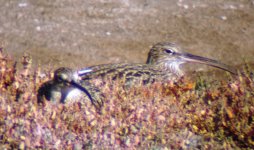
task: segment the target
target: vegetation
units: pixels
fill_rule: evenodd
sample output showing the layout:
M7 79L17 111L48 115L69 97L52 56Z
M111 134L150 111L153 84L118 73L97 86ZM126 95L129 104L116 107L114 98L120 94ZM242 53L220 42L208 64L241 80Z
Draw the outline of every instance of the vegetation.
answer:
M106 93L105 104L100 114L95 109L88 101L84 103L77 102L69 105L46 103L43 105L37 105L36 91L42 83L52 78L52 71L49 70L42 72L40 67L32 69L32 59L26 54L21 61L24 68L17 70L17 63L8 56L0 53L0 149L8 148L6 149L16 148L23 149L27 148L50 149L98 149L103 147L108 149L115 148L184 149L238 149L243 148L250 149L254 148L254 77L250 67L246 66L241 76L237 77L228 76L228 81L220 81L212 80L202 77L194 82L188 79L183 78L178 83L166 82L158 82L148 86L139 86L125 91L119 83L114 84L113 89L106 87L102 87L102 91Z

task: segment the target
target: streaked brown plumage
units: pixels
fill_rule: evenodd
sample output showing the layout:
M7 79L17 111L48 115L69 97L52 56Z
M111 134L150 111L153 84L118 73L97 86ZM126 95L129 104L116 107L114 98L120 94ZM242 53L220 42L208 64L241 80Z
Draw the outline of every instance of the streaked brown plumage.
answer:
M152 83L157 80L166 80L177 81L180 77L184 75L184 71L180 69L180 65L185 63L190 62L200 63L219 68L237 75L236 70L228 66L217 61L183 52L180 51L179 47L172 43L158 43L153 46L149 52L146 64L110 64L94 66L82 69L72 74L67 74L71 77L65 79L75 79L70 76L78 74L80 78L78 82L82 86L87 89L92 96L92 100L95 105L99 106L103 104L103 94L97 94L100 93L100 87L95 87L91 80L99 78L121 81L127 87L133 86L138 83L147 84ZM101 95L94 98L93 99L93 95ZM59 84L57 81L52 84ZM63 86L68 86L65 84L60 84ZM70 90L73 90L73 86L71 86ZM66 99L64 102L71 101ZM66 93L62 94L66 96Z

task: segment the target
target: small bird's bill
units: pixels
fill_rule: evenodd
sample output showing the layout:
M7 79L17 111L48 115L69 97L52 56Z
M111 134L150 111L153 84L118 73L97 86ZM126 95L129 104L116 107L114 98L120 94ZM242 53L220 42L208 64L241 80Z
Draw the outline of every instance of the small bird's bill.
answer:
M237 73L236 69L233 68L218 61L211 59L195 55L194 55L187 53L182 53L178 55L183 59L183 60L191 62L199 63L204 64L218 68L229 72L236 75Z
M98 109L102 107L103 103L104 102L97 104L99 103L95 103L95 101L92 97L92 96L87 89L82 86L81 84L76 82L77 81L72 80L70 81L65 81L74 87L80 90L85 93L88 97L92 104L93 105L94 105L96 109Z
M85 69L81 69L78 71L78 75L81 76L82 76L88 73L94 71L92 69L88 68L83 68Z
M85 93L88 97L92 103L93 105L94 103L94 101L91 95L86 88L85 88L78 83L72 80L73 81L69 82L71 85L77 88Z

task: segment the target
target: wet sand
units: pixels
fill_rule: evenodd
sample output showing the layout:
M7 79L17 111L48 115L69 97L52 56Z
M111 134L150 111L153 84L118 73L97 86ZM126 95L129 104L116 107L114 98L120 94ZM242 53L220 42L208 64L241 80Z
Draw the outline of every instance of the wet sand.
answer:
M39 0L35 1L31 0L15 0L11 1L0 1L0 8L2 13L0 17L0 36L1 46L13 56L19 60L25 51L32 55L34 63L55 68L65 66L77 68L104 63L109 63L130 62L134 63L145 62L150 47L157 42L166 41L177 42L185 51L219 60L227 64L234 66L238 66L244 63L244 58L248 63L253 63L254 49L254 1L250 0L241 1L233 0L229 1L223 0L194 0L190 2L186 0L161 0L157 1L145 0L98 0L92 1L70 0L59 0L51 1Z

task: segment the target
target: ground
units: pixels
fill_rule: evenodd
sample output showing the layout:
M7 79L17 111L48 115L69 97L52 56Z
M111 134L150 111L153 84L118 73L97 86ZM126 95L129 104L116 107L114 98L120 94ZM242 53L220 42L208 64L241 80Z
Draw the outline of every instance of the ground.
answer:
M77 68L104 63L132 62L145 62L150 47L155 43L165 41L178 43L185 51L216 59L233 66L238 66L244 63L244 58L248 63L253 63L254 49L254 31L253 27L254 23L254 2L251 0L241 0L243 1L232 0L228 1L224 0L194 0L190 1L184 0L161 0L157 1L147 0L97 0L93 1L69 0L59 0L51 1L39 0L35 1L31 0L14 0L12 1L1 1L0 6L3 13L0 17L0 35L1 45L16 58L21 58L24 52L30 52L34 59L34 63L43 66L53 66L54 69L60 66L65 66Z

